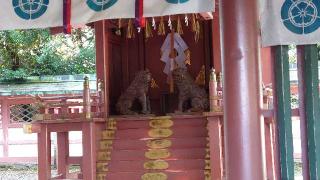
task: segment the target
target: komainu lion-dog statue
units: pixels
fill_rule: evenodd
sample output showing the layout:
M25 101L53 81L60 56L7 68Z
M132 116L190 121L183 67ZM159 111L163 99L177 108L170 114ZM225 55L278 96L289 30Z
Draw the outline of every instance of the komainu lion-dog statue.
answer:
M209 104L208 97L206 91L195 83L193 78L192 77L188 72L186 68L178 68L172 71L172 78L173 76L174 83L177 88L179 92L179 96L178 111L183 113L184 109L183 108L186 101L190 100L191 108L187 111L190 112L202 112L208 109Z
M133 103L136 99L141 103L142 109L141 113L144 114L149 114L151 111L150 106L150 102L147 96L148 90L152 79L151 74L148 70L140 71L136 74L134 79L126 90L120 97L116 105L117 112L123 115L134 115L138 114L138 113L131 110Z

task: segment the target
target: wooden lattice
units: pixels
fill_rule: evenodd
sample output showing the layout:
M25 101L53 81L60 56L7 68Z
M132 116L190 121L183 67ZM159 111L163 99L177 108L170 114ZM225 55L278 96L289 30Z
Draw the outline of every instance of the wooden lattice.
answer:
M10 123L15 123L32 122L33 120L33 116L38 113L38 107L34 106L30 104L20 104L16 105L11 105L10 108Z

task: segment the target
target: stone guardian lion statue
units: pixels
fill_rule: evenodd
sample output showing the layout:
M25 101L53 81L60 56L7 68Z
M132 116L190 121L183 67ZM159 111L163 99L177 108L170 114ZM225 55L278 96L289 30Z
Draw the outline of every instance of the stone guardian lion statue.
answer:
M150 102L147 96L148 90L152 79L151 74L148 69L144 71L140 71L136 74L134 79L126 90L120 97L117 102L116 106L117 112L123 115L134 115L139 114L131 110L133 103L136 98L141 103L142 109L141 113L144 114L149 114L151 111L150 106Z
M191 104L191 109L187 110L190 112L200 112L204 111L209 108L208 107L209 105L208 96L205 90L197 85L192 77L188 72L186 68L177 68L172 72L172 76L174 81L174 83L177 88L179 92L179 96L178 111L183 112L183 107L184 103L188 100L190 100Z

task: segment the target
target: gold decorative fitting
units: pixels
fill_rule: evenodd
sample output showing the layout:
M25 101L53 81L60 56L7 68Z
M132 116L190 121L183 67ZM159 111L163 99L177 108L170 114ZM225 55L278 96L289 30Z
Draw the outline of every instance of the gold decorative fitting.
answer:
M144 163L144 169L151 170L164 170L169 168L169 166L168 162L167 162L163 160L157 160L155 161L149 161Z
M172 142L170 140L164 139L158 139L154 140L151 140L147 141L147 147L154 149L168 148L172 146Z
M100 163L100 162L96 164L97 171L100 172L108 172L108 163Z
M89 78L86 76L85 75L84 82L84 87L89 87Z
M168 178L166 174L162 173L148 173L144 174L141 178L141 180L167 180Z
M164 119L160 120L152 120L149 122L149 126L153 128L169 128L173 126L174 124L172 120L168 119Z
M104 173L97 173L96 178L96 180L105 180L106 178L106 174Z
M173 131L169 129L151 129L148 133L149 137L156 138L165 138L170 137L173 133Z
M102 134L102 139L114 139L115 133L115 131L113 130L105 130L107 131L103 131Z
M206 154L205 158L208 159L210 159L210 149L208 148L206 148Z
M111 150L112 148L113 141L111 140L103 140L105 141L100 141L100 149L103 150Z
M117 128L117 122L113 119L109 119L108 123L107 124L107 129L112 130L116 130Z
M26 134L32 134L33 133L32 130L32 124L23 124L23 132Z
M211 180L211 171L210 170L206 170L204 171L205 179L206 180Z
M205 170L210 170L211 169L210 160L205 160Z
M107 161L111 160L111 152L98 152L98 157L96 158L100 161Z
M214 82L217 82L217 78L216 74L215 69L212 68L210 71L210 80Z
M146 152L145 153L145 157L149 159L155 159L153 160L160 159L164 159L169 158L171 154L170 153L167 149L154 149L150 150Z
M218 106L214 106L213 109L214 112L222 112L223 111L223 107Z

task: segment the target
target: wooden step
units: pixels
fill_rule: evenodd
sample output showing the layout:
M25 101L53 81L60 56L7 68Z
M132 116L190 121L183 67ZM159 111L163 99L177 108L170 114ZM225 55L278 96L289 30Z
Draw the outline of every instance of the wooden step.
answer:
M152 121L155 121L153 120L146 120L140 121L142 120L134 121L136 120L132 120L130 121L117 121L116 126L116 128L120 130L129 129L135 129L148 128L152 126ZM190 119L186 120L171 120L169 121L172 121L172 126L169 126L173 128L178 127L186 127L184 126L196 127L200 126L201 127L206 127L207 123L208 122L204 119ZM161 120L165 123L169 120L166 120Z
M209 165L207 160L201 159L193 159L191 160L169 160L165 161L159 160L155 161L149 160L151 161L123 161L113 160L106 162L101 161L97 163L97 171L100 172L144 172L148 170L150 171L155 170L166 170L177 171L198 170L203 170L210 169L210 165ZM154 165L157 164L159 165Z
M209 177L210 172L202 170L196 170L180 171L176 172L167 170L169 171L150 172L152 173L144 172L119 172L117 173L113 172L107 173L106 178L108 180L141 180L143 176L145 176L149 175L149 177L152 177L152 174L157 173L161 173L162 175L164 174L167 178L165 179L172 180L207 180L211 179Z
M207 129L203 127L186 127L182 128L172 128L152 129L148 128L144 129L137 129L117 130L107 130L103 131L101 135L102 139L140 139L161 138L166 138L168 137L173 138L177 138L206 137L208 136L207 131Z
M137 139L135 140L118 139L114 140L104 140L100 141L100 150L106 150L111 148L111 146L113 150L145 150L151 148L146 145L152 146L149 144L151 143L158 140L154 140L140 139L142 140ZM167 141L168 139L171 143L172 144L168 147L171 149L178 149L197 148L206 148L208 143L207 137L198 137L192 138L194 137L190 137L188 138L166 138Z
M143 160L147 161L149 159L163 159L167 160L182 159L186 160L189 159L204 159L206 158L207 150L209 149L203 148L196 148L194 149L159 149L145 150L147 151L141 150L112 150L111 153L111 157L109 152L107 152L103 151L98 153L98 160L107 160L112 159L110 160L125 161L130 161Z

